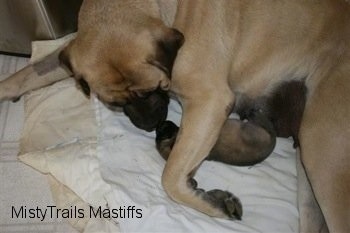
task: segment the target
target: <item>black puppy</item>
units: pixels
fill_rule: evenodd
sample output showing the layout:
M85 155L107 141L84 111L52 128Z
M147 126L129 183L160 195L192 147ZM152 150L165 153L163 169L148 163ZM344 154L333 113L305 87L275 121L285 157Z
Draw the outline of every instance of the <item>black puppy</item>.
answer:
M253 165L262 161L268 157L274 148L276 141L276 135L270 121L257 111L256 112L252 112L246 121L231 119L226 121L222 129L219 137L215 145L206 159L217 161L233 165L242 166L246 166ZM156 144L157 150L166 161L175 142L179 127L170 121L165 121L156 128Z
M229 164L238 166L253 165L262 161L268 157L274 149L276 141L276 137L293 137L294 141L294 147L298 147L299 143L298 134L306 100L307 91L303 81L292 81L283 84L275 89L272 95L266 98L262 98L260 102L256 103L250 99L245 97L241 98L240 107L232 110L240 115L240 120L231 119L227 120L223 126L217 141L206 159L218 161ZM165 121L156 128L156 143L157 149L164 159L167 159L175 142L178 131L178 127L173 123L169 121Z

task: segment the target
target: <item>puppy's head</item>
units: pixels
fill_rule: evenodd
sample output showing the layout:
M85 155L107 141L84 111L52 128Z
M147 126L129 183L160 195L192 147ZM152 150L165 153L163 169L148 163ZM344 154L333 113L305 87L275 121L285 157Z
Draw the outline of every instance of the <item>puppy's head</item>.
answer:
M167 107L168 101L163 101L163 96L158 94L152 95L155 90L167 91L170 87L170 78L172 67L178 51L184 41L184 37L178 30L167 27L158 19L136 11L125 13L122 9L116 8L106 11L102 15L95 9L101 6L88 7L83 5L80 12L77 36L60 54L60 60L66 67L72 71L77 82L86 95L90 95L90 92L94 93L101 102L110 107L118 106L123 107L129 105L128 109L141 109L140 103L147 105L147 109L134 111L145 113L131 120L137 126L143 125L143 128L148 128L146 118L152 117L161 119L163 115L153 114L157 109ZM98 2L89 1L89 4L98 4ZM129 111L129 118L133 115ZM145 96L154 96L146 99Z

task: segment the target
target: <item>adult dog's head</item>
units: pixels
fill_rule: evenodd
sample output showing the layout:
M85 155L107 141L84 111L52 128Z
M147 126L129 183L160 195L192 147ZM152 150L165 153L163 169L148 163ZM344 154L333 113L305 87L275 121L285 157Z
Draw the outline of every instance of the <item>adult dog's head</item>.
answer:
M136 4L132 1L85 0L80 11L77 36L60 54L60 60L73 74L79 85L86 95L95 94L99 100L109 107L119 106L123 107L128 106L128 116L136 126L149 130L154 127L156 123L163 119L167 112L159 109L164 109L164 105L168 105L167 95L158 93L170 89L170 77L173 64L178 50L183 43L184 37L178 30L166 27L157 15L155 7L147 0L143 7L140 3ZM144 119L151 116L155 119ZM143 102L136 99L144 99ZM141 105L145 103L147 108Z

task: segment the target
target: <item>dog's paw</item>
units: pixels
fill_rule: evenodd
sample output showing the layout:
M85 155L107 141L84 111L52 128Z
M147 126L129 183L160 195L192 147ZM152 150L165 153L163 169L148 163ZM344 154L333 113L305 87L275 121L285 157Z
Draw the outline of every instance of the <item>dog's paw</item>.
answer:
M11 101L15 102L19 100L20 98L20 96L18 94L19 91L17 86L10 84L4 81L0 81L0 102L7 101Z
M15 97L1 96L0 94L0 102L7 101L12 101L10 102L15 103L19 101L20 101L21 97L22 96Z
M14 103L18 102L21 98L21 96L13 98L12 99L11 101Z
M219 209L229 219L234 220L240 220L242 219L243 211L242 205L240 201L236 196L231 193L227 191L217 190L217 189L206 192L205 191L201 189L197 189L196 194L201 196L204 200L208 201L213 207Z
M207 192L209 196L212 196L214 205L222 209L227 215L230 219L236 219L241 220L243 214L243 210L242 205L240 201L236 196L231 193L227 191L218 190L216 189L217 190L212 190Z

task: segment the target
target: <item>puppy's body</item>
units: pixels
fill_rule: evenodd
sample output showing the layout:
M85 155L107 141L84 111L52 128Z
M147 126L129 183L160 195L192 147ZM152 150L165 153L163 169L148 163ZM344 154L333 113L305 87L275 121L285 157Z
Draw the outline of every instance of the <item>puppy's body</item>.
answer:
M331 232L350 232L350 147L348 143L350 138L349 119L350 84L349 80L350 66L350 5L344 0L302 0L288 1L259 0L251 1L225 0L142 1L126 0L121 1L85 0L81 9L77 38L64 49L61 58L71 69L78 80L83 79L100 99L108 105L125 105L135 97L157 89L168 90L171 76L171 91L177 96L183 107L183 115L177 139L167 161L162 178L163 186L170 197L176 201L215 217L240 218L242 213L240 202L229 192L214 190L206 192L192 185L193 175L215 144L227 119L227 115L233 111L245 111L248 100L259 109L263 107L261 100L270 96L286 83L293 81L302 82L306 89L305 110L301 119L294 121L284 112L283 118L293 125L283 125L280 132L286 127L286 134L297 138L300 144L301 157L314 192ZM240 127L231 127L230 132L234 139L240 137ZM12 93L7 92L5 98L14 98L24 92ZM181 31L186 41L177 53L183 42ZM302 226L302 230L308 231L307 226Z

